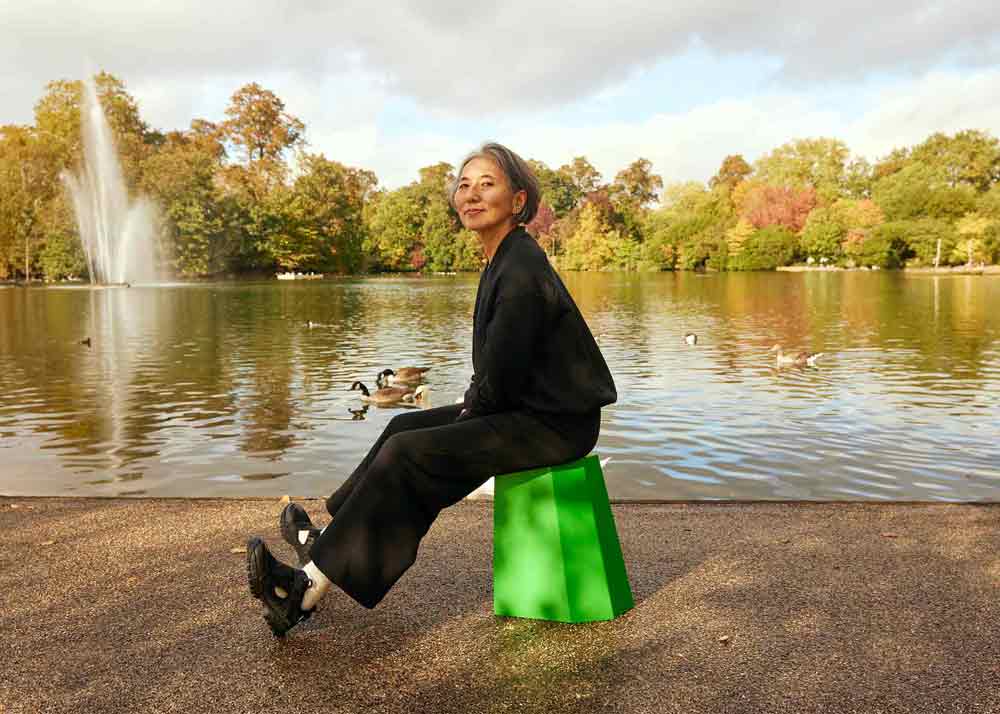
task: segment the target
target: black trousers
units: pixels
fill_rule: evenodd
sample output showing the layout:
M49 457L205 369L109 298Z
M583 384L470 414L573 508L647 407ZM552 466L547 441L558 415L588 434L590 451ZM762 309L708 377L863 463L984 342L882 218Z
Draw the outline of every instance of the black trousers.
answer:
M432 409L408 411L394 417L356 470L325 504L333 519L309 551L314 564L331 580L364 607L374 608L415 560L420 542L441 510L461 500L494 475L567 462L588 454L596 443L600 426L600 411L584 416L540 416L523 412L506 412L454 422L462 405L452 405Z

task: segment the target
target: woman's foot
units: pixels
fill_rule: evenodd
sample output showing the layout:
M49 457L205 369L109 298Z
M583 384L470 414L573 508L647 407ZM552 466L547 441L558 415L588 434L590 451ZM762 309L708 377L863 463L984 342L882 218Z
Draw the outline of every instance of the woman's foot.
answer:
M248 583L251 594L262 602L265 608L265 619L275 637L282 637L294 626L311 616L315 610L303 610L301 606L304 594L313 583L304 572L281 563L271 554L263 540L255 536L247 542L247 571Z
M322 532L315 527L305 509L295 503L288 503L282 511L280 519L280 528L283 539L295 549L300 565L303 566L311 560L309 554L313 544Z

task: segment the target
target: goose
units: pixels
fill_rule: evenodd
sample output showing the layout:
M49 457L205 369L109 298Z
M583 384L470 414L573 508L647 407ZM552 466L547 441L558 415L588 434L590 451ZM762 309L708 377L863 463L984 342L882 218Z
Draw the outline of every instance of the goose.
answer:
M403 401L406 396L412 394L414 390L407 387L388 386L379 388L373 394L361 381L355 381L350 388L352 390L360 390L362 393L361 400L378 405L388 405L397 404Z
M381 385L385 380L385 383L390 385L395 384L416 385L420 383L424 380L424 374L431 368L425 367L403 367L396 370L386 369L381 372L377 378L377 383Z
M824 354L823 352L814 353L802 351L794 355L787 355L783 353L781 346L776 344L769 350L777 353L776 360L778 366L816 366L818 358Z
M697 344L698 339L696 334L690 332L685 334L684 339L687 344L692 346Z
M428 388L426 385L420 385L412 392L405 395L401 401L416 405L421 404L427 396Z

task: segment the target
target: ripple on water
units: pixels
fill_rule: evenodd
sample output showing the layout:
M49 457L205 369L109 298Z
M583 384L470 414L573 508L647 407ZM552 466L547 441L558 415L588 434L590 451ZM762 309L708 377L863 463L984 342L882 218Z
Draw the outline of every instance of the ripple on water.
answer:
M605 469L611 495L619 498L1000 500L997 448L1000 433L1000 294L980 282L894 280L893 276L735 275L730 276L571 274L564 276L597 336L616 379L620 400L605 411L598 452L613 459ZM464 393L470 373L471 314L477 276L447 278L387 278L320 281L310 285L238 284L163 286L135 291L33 291L31 306L15 290L0 294L0 311L17 316L0 340L0 442L5 458L0 487L9 491L29 482L40 493L117 493L123 475L142 472L142 491L151 495L272 494L284 490L323 496L344 479L398 409L363 409L350 384L358 378L372 386L380 369L412 364L430 366L431 404L449 404ZM818 368L776 368L772 344L825 352ZM683 342L688 330L699 335L697 346ZM93 336L95 348L80 348L82 337Z

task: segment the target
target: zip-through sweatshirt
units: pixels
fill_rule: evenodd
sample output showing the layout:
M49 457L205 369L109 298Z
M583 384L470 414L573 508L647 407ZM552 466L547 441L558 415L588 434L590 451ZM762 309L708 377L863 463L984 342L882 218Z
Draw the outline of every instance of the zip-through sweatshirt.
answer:
M522 227L517 227L502 240L492 259L481 274L474 313L473 358L474 374L464 400L464 417L480 416L503 411L526 410L544 416L592 414L618 399L613 378L592 334L575 303L539 245Z

